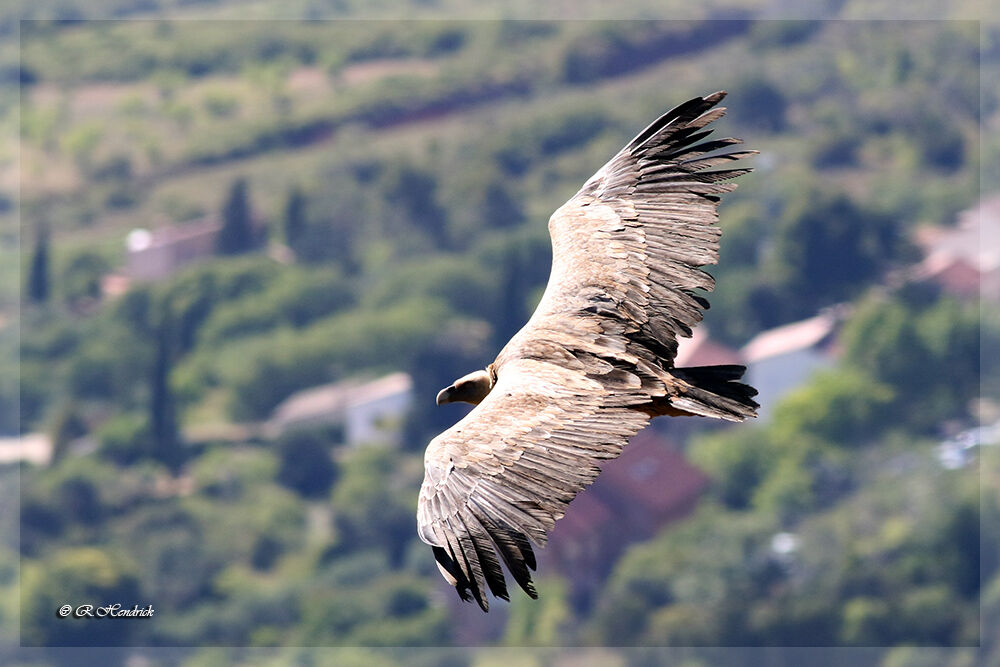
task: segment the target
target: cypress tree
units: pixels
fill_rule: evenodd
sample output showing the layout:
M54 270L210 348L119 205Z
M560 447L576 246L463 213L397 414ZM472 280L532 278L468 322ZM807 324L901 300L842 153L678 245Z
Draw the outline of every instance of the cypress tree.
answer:
M47 301L50 295L49 236L47 228L43 225L36 228L35 244L29 270L26 288L28 300L34 303L43 303Z
M524 220L525 216L521 203L510 191L510 190L499 182L492 182L485 189L482 199L482 211L483 219L490 228L497 229L511 228L518 225Z
M284 226L285 240L287 245L294 250L305 233L307 225L306 208L306 198L300 187L294 187L289 192L285 207Z
M247 182L245 178L238 178L232 184L222 211L222 227L216 240L216 250L218 254L225 255L241 254L254 248L255 242L251 211L247 191Z
M150 421L152 436L152 457L162 462L176 472L182 463L182 455L180 438L177 427L176 408L169 385L169 376L172 364L172 319L169 312L169 306L166 306L164 315L157 332L156 353L151 379L150 406Z
M504 254L501 272L501 279L502 283L497 321L495 321L496 341L501 345L517 332L523 326L529 315L526 303L528 296L529 285L527 279L525 262L522 251L516 242L507 248Z

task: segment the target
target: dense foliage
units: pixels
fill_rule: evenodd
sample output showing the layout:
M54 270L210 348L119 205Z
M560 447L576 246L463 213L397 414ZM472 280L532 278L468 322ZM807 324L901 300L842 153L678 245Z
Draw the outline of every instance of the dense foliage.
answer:
M513 645L983 645L978 615L1000 614L996 531L997 497L980 492L977 466L943 471L933 454L936 441L976 422L980 341L997 346L997 322L955 297L891 279L920 258L913 241L921 223L949 224L977 199L981 155L977 25L727 21L653 22L78 22L47 2L21 36L24 250L20 338L3 310L0 349L20 359L20 387L0 373L0 430L9 435L46 432L55 445L51 464L23 466L20 543L0 547L0 588L13 591L10 564L22 558L21 606L0 606L0 620L19 616L25 645L438 646L484 637ZM457 405L435 410L433 395L457 377L487 363L528 317L549 273L545 218L640 127L674 103L719 88L730 90L733 113L719 124L763 153L722 207L724 238L707 325L714 338L738 347L761 331L845 302L853 308L840 336L841 360L784 398L767 423L719 430L699 422L680 432L690 459L710 476L710 489L691 518L627 549L589 605L574 604L571 573L542 572L540 604L519 598L488 635L451 608L413 521L423 445L463 414ZM412 373L416 403L401 426L402 443L349 448L336 428L273 434L264 426L284 398L316 384L398 370ZM106 288L107 275L127 272L121 245L130 229L182 224L209 215L223 224L213 255L154 282L133 281L121 296ZM52 615L60 600L109 598L150 602L163 612L156 622L104 625L91 634ZM192 664L214 664L232 654L197 653ZM99 4L128 13L131 3L106 0ZM997 462L983 458L982 469L995 479Z

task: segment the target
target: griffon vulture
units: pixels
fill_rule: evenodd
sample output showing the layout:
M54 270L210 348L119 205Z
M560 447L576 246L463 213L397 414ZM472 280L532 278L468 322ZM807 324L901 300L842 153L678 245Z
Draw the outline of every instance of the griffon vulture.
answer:
M757 151L719 152L739 139L702 140L711 132L704 127L725 113L716 105L726 94L719 92L685 102L654 121L605 165L548 220L554 260L547 286L533 315L487 368L465 376L438 394L437 403L464 401L477 405L464 419L431 441L425 453L425 475L419 497L418 534L431 547L440 570L462 598L488 610L487 593L509 601L501 560L527 595L537 597L529 571L537 567L532 545L545 546L547 533L574 498L601 472L596 462L617 457L629 439L657 415L697 415L739 422L755 415L754 388L738 382L746 368L733 365L684 368L673 367L679 337L689 336L709 303L694 290L713 290L714 279L699 268L717 262L720 231L716 225L719 195L736 187L726 182L750 169L711 169L743 158Z

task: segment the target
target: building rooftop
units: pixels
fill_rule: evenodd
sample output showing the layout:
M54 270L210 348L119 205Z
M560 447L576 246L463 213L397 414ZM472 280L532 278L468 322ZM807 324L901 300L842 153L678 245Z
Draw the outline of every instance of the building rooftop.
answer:
M593 487L601 498L608 500L613 496L618 500L636 504L654 516L665 519L676 513L678 509L685 506L704 489L708 482L706 475L688 462L680 450L653 429L647 429L634 436L618 459L605 464L603 472Z
M679 339L677 353L673 364L677 367L694 367L716 365L745 364L744 360L739 351L729 347L711 339L708 330L702 326L694 329L692 337Z
M412 390L412 379L407 373L397 372L374 380L350 379L318 386L300 391L290 396L277 406L272 414L272 422L280 425L305 420L310 420L318 416L343 413L349 408Z
M952 294L967 297L974 297L978 295L984 279L982 272L965 258L946 253L934 252L912 270L910 276L911 280L922 281L933 281Z
M784 325L762 332L753 338L742 348L741 352L747 363L751 363L801 350L812 348L826 342L835 331L847 312L846 306L842 305L826 309L814 317Z
M934 255L941 257L959 258L980 271L985 272L1000 268L1000 194L994 194L983 198L974 206L959 213L957 224L950 227L924 227L917 231L916 240L928 257Z
M160 247L207 235L216 235L223 225L216 215L210 215L179 224L172 224L161 226L151 231L139 228L131 230L126 239L127 249L131 252L138 252L151 248Z
M550 539L555 543L565 540L574 541L599 531L604 526L613 519L613 514L606 504L600 500L592 489L588 488L579 494L573 501L563 518L557 521L550 534Z

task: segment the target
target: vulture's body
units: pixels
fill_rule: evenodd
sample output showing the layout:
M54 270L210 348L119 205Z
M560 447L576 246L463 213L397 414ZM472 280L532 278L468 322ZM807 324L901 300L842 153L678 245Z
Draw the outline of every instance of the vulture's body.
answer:
M464 600L474 599L488 610L487 592L509 600L501 560L520 586L536 598L529 571L536 567L532 544L544 546L547 534L576 495L599 475L598 460L616 458L628 441L656 415L698 415L740 422L755 415L754 389L738 382L743 366L673 367L679 337L690 335L708 304L695 290L711 291L715 281L699 267L718 261L717 195L736 187L726 182L749 169L711 169L750 155L753 151L718 153L737 139L699 142L710 132L702 129L724 113L714 106L725 94L718 93L681 104L655 121L591 178L576 195L552 215L548 224L554 258L547 287L533 315L485 371L474 372L438 394L438 403L459 400L478 404L465 418L430 442L425 455L425 476L419 499L417 532L432 548L440 569Z

